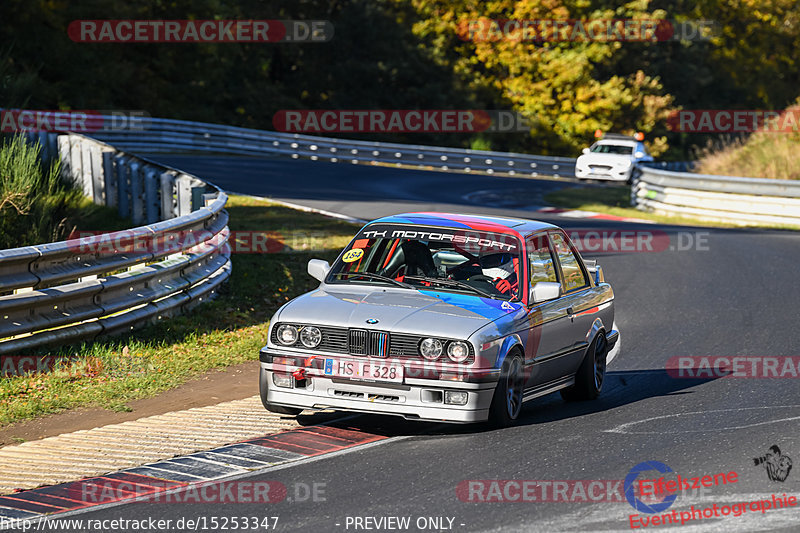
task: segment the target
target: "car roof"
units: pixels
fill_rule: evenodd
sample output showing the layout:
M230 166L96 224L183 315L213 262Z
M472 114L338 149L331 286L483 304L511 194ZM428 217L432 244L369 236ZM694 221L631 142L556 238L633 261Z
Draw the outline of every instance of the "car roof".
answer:
M615 133L606 133L602 136L602 140L628 140L632 141L636 140L634 136Z
M559 229L554 225L540 221L526 219L494 216L473 215L433 212L410 212L380 218L370 222L370 224L381 223L413 224L437 227L460 228L503 233L512 233L527 234L531 232L547 229Z
M604 144L612 145L629 146L635 146L640 143L634 139L616 138L612 138L608 139L604 138L596 142L595 144L603 145Z

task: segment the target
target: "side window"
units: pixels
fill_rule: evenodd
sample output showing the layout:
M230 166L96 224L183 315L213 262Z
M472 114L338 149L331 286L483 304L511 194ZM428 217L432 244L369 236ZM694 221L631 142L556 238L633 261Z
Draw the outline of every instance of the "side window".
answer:
M549 245L547 238L544 236L539 236L531 239L528 244L528 251L530 278L530 287L539 282L557 282L554 260Z
M551 233L551 238L560 262L561 268L563 288L565 293L577 289L587 286L588 282L578 261L564 237L559 233Z

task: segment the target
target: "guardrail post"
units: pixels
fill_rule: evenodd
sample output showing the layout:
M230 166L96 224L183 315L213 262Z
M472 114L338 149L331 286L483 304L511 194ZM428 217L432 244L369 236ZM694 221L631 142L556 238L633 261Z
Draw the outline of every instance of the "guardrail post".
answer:
M202 202L202 207L207 207L213 203L216 199L218 193L206 193L202 195L203 204Z
M136 226L141 225L144 219L144 206L142 180L142 165L138 161L134 161L129 164L130 170L130 185L131 215L132 221Z
M92 173L93 169L92 165L91 142L85 139L78 138L80 149L81 164L80 183L85 197L90 198L94 198L93 189L93 178Z
M83 189L81 181L83 172L82 171L82 158L80 140L77 136L69 135L69 149L70 171L68 178L74 185Z
M175 177L173 173L168 171L161 173L160 178L161 192L160 196L161 202L161 219L164 220L170 219L175 217L175 196L174 187Z
M47 143L48 163L52 163L53 160L59 157L58 138L59 137L57 133L48 133L46 140Z
M177 198L177 215L182 216L190 213L192 205L191 178L181 173L175 181Z
M126 218L130 216L130 205L129 196L130 192L129 171L129 162L126 156L119 154L114 157L116 164L117 187L118 197L118 212L121 217Z
M37 141L40 146L40 158L43 164L43 165L47 163L51 156L49 149L48 136L48 132L44 131L38 133L37 137Z
M205 186L196 187L196 186L191 188L191 211L195 211L205 206L203 196L206 190Z
M62 164L61 171L62 178L66 180L71 179L71 161L70 156L71 150L69 136L67 135L58 135L57 139L58 153Z
M158 197L159 184L157 183L158 169L147 166L144 173L145 203L146 224L151 224L160 221L160 203Z
M92 182L92 194L93 202L98 205L104 205L106 190L105 192L104 170L101 146L93 143L90 147L90 169Z
M110 151L104 151L101 153L102 159L103 173L104 185L103 185L105 200L105 205L112 208L118 206L117 175L115 169L115 164L114 152Z

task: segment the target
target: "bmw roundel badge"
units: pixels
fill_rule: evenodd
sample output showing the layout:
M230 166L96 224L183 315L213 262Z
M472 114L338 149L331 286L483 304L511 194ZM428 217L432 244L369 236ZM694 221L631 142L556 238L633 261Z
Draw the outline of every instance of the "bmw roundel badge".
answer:
M380 321L379 320L375 318L371 318L366 320L366 323L371 324L376 324Z

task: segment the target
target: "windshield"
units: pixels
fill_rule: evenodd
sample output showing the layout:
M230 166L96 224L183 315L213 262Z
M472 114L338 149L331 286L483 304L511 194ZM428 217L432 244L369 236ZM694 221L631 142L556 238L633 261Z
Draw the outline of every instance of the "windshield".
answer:
M592 153L621 154L626 155L633 153L633 147L624 145L604 144L595 144L591 149Z
M467 229L433 228L397 225L372 225L363 229L332 267L327 282L404 286L411 289L434 289L438 291L465 293L506 300L517 299L519 290L520 246L518 239L512 235Z

